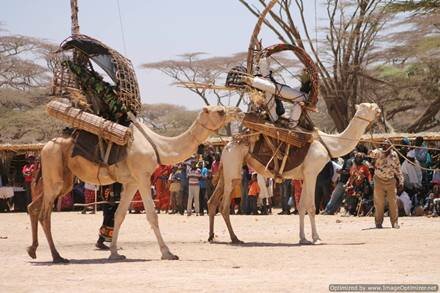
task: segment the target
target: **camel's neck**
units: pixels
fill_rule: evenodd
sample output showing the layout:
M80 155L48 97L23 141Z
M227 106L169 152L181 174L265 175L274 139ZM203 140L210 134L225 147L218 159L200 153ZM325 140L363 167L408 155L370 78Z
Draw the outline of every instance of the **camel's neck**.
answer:
M200 124L198 119L193 123L189 129L180 135L175 137L167 137L161 136L155 133L146 126L143 127L156 146L160 157L161 163L167 165L176 164L185 160L195 153L199 144L204 143L205 141L213 131L208 129Z
M369 124L367 120L360 119L355 116L351 121L347 127L342 133L335 135L330 135L322 132L318 133L326 145L330 152L333 157L340 157L345 155L349 153L356 147Z

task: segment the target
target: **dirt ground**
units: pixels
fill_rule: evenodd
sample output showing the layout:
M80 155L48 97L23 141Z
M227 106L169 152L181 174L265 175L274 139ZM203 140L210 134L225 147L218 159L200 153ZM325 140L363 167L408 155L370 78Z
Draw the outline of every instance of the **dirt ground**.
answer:
M248 292L327 292L331 283L440 283L440 218L400 218L401 230L390 229L388 217L382 230L373 229L373 218L361 218L333 216L317 216L318 231L324 243L320 245L298 246L298 228L299 217L294 215L246 216L231 216L238 237L247 243L239 246L230 245L225 225L220 217L216 217L216 244L206 243L208 235L208 217L170 215L159 215L161 231L172 252L180 257L180 261L161 261L158 246L144 215L127 215L121 231L119 244L128 260L117 262L107 262L108 252L99 251L93 248L103 215L82 215L76 212L65 212L53 214L53 232L60 254L72 261L66 265L53 265L47 244L40 227L40 246L35 261L28 257L24 248L31 243L30 225L26 214L0 214L0 292L109 292L115 291L126 292L178 292L182 291L207 292L243 291ZM306 233L310 239L310 222L306 217Z

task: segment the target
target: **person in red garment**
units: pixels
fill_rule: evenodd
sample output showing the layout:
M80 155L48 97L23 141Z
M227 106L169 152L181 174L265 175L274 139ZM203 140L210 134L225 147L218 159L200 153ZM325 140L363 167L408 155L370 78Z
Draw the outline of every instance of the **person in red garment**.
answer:
M144 206L142 200L142 198L138 190L135 194L131 204L131 207L129 211L131 213L135 213L139 214L140 213L144 210Z
M169 176L172 171L172 165L159 165L154 172L151 177L151 182L154 186L156 191L156 195L155 202L157 211L159 214L161 210L168 212L170 201L170 196L168 180Z
M26 163L23 167L22 170L22 174L24 178L25 187L26 193L26 206L32 202L31 189L31 185L33 177L33 174L36 168L34 163L35 159L34 155L29 155L26 159Z

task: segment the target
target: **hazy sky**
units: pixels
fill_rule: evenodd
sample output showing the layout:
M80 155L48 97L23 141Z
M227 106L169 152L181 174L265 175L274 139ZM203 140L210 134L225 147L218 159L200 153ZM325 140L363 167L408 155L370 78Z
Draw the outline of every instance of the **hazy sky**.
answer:
M170 86L171 80L158 71L140 69L142 63L171 59L182 53L200 51L208 53L212 56L226 56L247 50L250 36L256 21L255 17L237 0L119 0L127 51L125 55L134 63L140 85L142 98L145 103L166 103L181 104L193 109L204 105L199 98L187 90ZM33 36L46 39L58 44L70 35L70 0L10 0L1 2L0 20L11 33ZM124 54L124 49L119 18L117 0L79 0L79 20L81 32L96 38ZM314 25L314 0L306 0L306 12L311 25ZM278 42L273 34L265 32L262 43L267 46ZM324 14L323 8L318 7L318 17Z

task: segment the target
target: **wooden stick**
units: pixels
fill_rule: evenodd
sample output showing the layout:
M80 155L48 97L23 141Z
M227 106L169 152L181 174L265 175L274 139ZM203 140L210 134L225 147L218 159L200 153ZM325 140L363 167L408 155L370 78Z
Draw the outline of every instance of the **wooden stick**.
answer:
M94 205L96 207L98 205L103 204L120 203L120 201L97 201L99 202L87 203L89 204L76 203L72 206L85 207ZM131 201L131 203L141 203L144 201ZM95 211L96 213L96 210Z
M77 0L72 0L70 1L71 5L71 29L72 35L76 35L80 34L80 29L78 19L78 7Z

